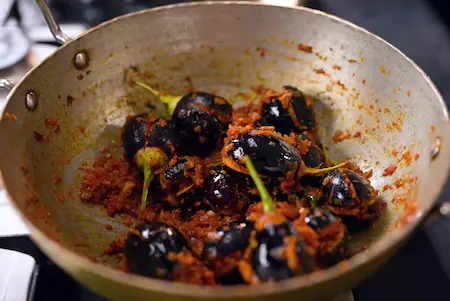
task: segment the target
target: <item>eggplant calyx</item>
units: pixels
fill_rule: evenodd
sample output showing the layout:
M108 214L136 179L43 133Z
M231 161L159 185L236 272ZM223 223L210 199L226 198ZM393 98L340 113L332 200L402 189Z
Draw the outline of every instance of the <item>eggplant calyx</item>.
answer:
M250 158L251 157L246 156L244 157L246 166L249 172L251 177L254 182L257 189L260 195L261 201L263 204L263 208L265 213L274 212L275 208L272 197L271 196L267 190L258 173Z
M139 86L150 92L152 94L156 96L162 102L167 106L170 115L171 114L172 114L178 102L182 97L183 96L172 95L163 93L154 89L148 85L142 82L136 81L134 83Z
M140 206L141 212L145 209L147 199L148 191L150 184L154 177L153 171L163 165L167 161L167 157L164 152L160 149L155 147L146 147L139 150L136 154L134 158L137 167L143 172L144 176L144 180Z
M311 175L320 174L336 169L343 167L349 162L345 161L331 167L321 168L311 168L304 166L301 170L301 175Z

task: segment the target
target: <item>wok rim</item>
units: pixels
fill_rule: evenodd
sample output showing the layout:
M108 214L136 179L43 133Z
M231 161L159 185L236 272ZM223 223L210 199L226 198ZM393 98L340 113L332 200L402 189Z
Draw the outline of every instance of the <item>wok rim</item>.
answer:
M343 274L348 273L372 261L396 246L414 230L431 209L445 184L450 172L450 164L446 162L443 176L436 181L438 190L430 196L432 200L414 214L406 225L386 234L366 251L358 253L350 258L330 268L305 275L299 276L279 282L260 285L216 286L218 287L203 286L165 281L128 273L99 263L95 263L58 243L35 226L20 209L16 202L11 196L3 176L3 171L0 171L0 182L14 207L30 231L30 236L44 253L47 253L47 249L52 249L52 253L57 253L61 257L55 262L62 261L71 262L71 266L75 266L79 269L99 277L103 278L145 291L153 291L164 294L194 297L216 297L220 298L235 297L248 297L275 294L315 286L323 282L331 282ZM273 7L281 9L303 11L330 19L367 35L371 38L379 41L399 54L402 58L410 63L422 76L434 93L435 98L439 101L445 122L450 126L449 113L443 98L435 85L430 78L416 63L397 48L377 35L363 28L341 18L321 11L301 6L290 7L247 1L206 1L200 2L181 3L157 7L123 15L107 21L88 30L76 38L65 44L39 64L33 67L17 84L9 93L7 97L7 106L17 89L27 78L55 55L70 44L89 35L94 31L101 30L119 21L142 15L175 8L218 5L232 5ZM450 147L450 142L443 141L443 147ZM5 109L2 113L2 120L4 116Z

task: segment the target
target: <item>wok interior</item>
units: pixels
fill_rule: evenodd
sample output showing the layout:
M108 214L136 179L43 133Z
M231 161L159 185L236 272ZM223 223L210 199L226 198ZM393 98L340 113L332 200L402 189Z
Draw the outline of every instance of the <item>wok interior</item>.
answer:
M153 103L156 114L165 114L164 107L144 91L125 83L124 69L136 66L143 72L147 83L174 94L187 93L190 79L196 89L214 92L238 104L253 93L251 87L262 85L279 90L283 84L294 85L318 100L315 106L322 141L329 150L330 157L337 161L348 159L356 163L365 171L372 169L371 183L378 189L402 177L418 177L417 184L410 187L395 187L379 194L388 201L388 211L375 226L354 237L353 246L356 250L378 239L393 225L404 210L404 206L391 203L393 196L402 195L408 200L418 199L421 209L433 200L421 196L419 188L434 176L424 177L429 169L429 150L438 132L430 135L430 128L443 119L440 104L432 99L434 92L414 66L380 40L333 19L306 11L272 7L242 5L239 11L225 5L165 9L139 14L132 18L124 18L97 30L66 46L27 77L11 98L6 111L17 115L17 121L3 118L0 129L0 142L9 144L3 150L0 162L5 182L12 197L29 219L42 230L53 233L63 243L79 252L113 265L117 265L117 259L103 257L102 253L121 231L127 230L121 219L107 217L101 206L83 205L78 197L80 178L84 173L78 169L86 159L91 163L105 145L121 154L119 129L128 114L149 111L148 102ZM72 57L78 50L86 50L90 58L90 65L85 71L78 71L71 64ZM24 108L23 100L27 90L35 90L39 97L39 107L31 113ZM334 143L332 137L336 130L348 131L353 135L360 131L361 136ZM27 204L27 195L30 191L49 208L51 215L47 218L38 204ZM61 129L58 135L44 125L44 120L50 117L57 118ZM391 164L397 164L398 168L391 177L382 177L383 170ZM22 164L28 168L32 179L27 186L20 168ZM400 160L407 151L419 157L408 164ZM34 131L49 137L50 143L37 142L33 135ZM64 202L58 201L57 194L66 190L71 192L73 197L66 197ZM58 186L54 185L54 174L62 175L63 182ZM267 22L278 15L282 15L267 27ZM113 231L105 231L105 225L113 225ZM84 134L79 130L79 126L87 128ZM71 105L66 101L74 97Z

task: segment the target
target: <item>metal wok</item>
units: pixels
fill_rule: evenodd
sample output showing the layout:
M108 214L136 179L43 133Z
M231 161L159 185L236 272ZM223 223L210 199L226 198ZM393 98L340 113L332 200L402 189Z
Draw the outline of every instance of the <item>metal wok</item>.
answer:
M347 290L372 273L397 250L432 207L445 181L450 165L450 122L442 97L422 70L395 48L376 36L350 23L330 15L305 8L291 8L239 2L194 3L161 7L120 17L94 28L72 42L61 32L49 13L44 0L38 0L57 40L64 44L57 52L27 74L14 89L6 80L0 83L11 90L0 126L0 165L3 185L28 226L34 241L52 260L85 285L108 298L118 300L188 300L201 299L246 300L316 300L326 298ZM84 205L78 198L82 162L93 159L104 146L119 149L117 132L128 114L150 110L145 105L152 99L143 91L124 83L124 69L136 66L152 75L146 81L172 93L185 93L189 86L187 78L199 89L215 92L238 103L244 92L249 92L252 86L263 85L278 89L284 84L295 85L318 99L315 107L323 143L329 148L329 155L336 160L349 159L355 162L364 170L373 169L372 184L379 189L391 187L380 194L389 202L387 214L372 228L354 238L352 248L369 246L367 250L329 269L278 283L255 286L223 287L199 287L155 280L124 273L117 269L118 259L102 256L102 252L117 235L126 229L121 220L108 217L100 207ZM335 130L348 131L353 138L336 143L331 139ZM48 118L58 119L59 131L45 125ZM383 171L392 163L398 167L392 175L383 176ZM62 183L56 187L54 183L54 175L61 175ZM57 197L63 190L68 196L63 203ZM156 111L164 112L164 108L154 100ZM105 231L105 225L113 226L113 231Z

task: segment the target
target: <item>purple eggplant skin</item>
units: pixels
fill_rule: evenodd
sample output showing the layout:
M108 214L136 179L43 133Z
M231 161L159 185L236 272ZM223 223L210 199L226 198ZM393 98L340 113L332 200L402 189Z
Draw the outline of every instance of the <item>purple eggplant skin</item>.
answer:
M122 135L121 135L123 147L125 152L125 156L131 161L139 150L145 147L146 141L147 133L149 129L148 114L139 114L128 119L122 129Z
M178 229L163 222L157 221L153 221L138 225L131 231L127 235L124 245L124 253L129 271L133 273L145 276L169 280L173 280L173 270L176 264L170 257L188 249L188 244L186 239Z
M202 258L205 262L213 268L217 262L227 262L230 256L239 252L243 253L248 246L250 236L253 230L253 222L242 220L240 221L233 221L217 229L209 235L205 242L203 247ZM236 261L236 265L230 265L229 269L216 276L216 281L223 285L228 285L243 284L244 282L237 263Z
M229 140L228 145L232 144L232 148L227 146L228 151L227 156L236 163L240 164L242 156L248 155L255 166L257 171L259 174L271 177L281 177L285 176L287 172L299 167L302 159L297 149L285 141L274 136L266 135L262 135L250 132L241 135L238 138Z
M316 168L325 167L325 157L321 148L316 144L306 135L302 133L302 134L298 135L298 139L304 140L308 140L311 144L309 149L306 154L301 155L303 161L307 167L312 168ZM303 186L310 186L318 188L322 187L321 186L321 177L314 175L304 175L300 180L300 184Z
M145 147L155 147L160 149L168 156L172 156L179 147L178 141L174 133L173 124L169 121L154 117L148 113L144 113L128 118L123 128L121 137L125 155L131 162L139 150Z
M222 258L236 251L242 251L246 249L249 243L250 234L253 230L253 224L248 221L235 221L229 223L218 229L211 235L212 239L207 239L204 244L202 256L206 261Z
M251 256L250 261L254 275L262 282L273 281L278 281L291 278L298 275L311 272L315 263L315 259L306 252L306 244L297 232L292 224L286 220L285 222L276 224L272 223L266 223L263 229L255 230L254 234L255 246L251 250ZM281 250L286 248L286 239L290 236L296 236L295 254L301 266L298 270L292 270L285 256L279 256Z
M292 132L301 132L306 130L309 131L316 128L316 121L313 108L306 95L296 87L287 85L283 89L292 93L292 97L290 98L288 106L284 108L282 101L278 98L274 98L264 103L263 103L261 112L262 116L261 125L274 126L276 131L282 134L288 134Z
M345 259L349 254L347 229L335 215L325 208L319 207L314 207L309 214L306 215L304 219L307 225L319 233L321 233L320 231L332 226L334 227L328 229L335 229L335 237L334 241L330 241L329 234L330 236L330 230L328 230L327 244L328 248L325 250L323 249L319 252L318 259L323 266L329 267Z
M231 121L232 107L226 100L219 96L210 93L202 92L194 92L184 95L178 102L172 115L172 120L180 142L181 149L184 155L198 156L204 158L213 152L220 144L228 125Z
M274 126L276 131L282 134L288 134L296 131L296 126L290 114L288 109L284 108L281 101L277 97L267 102L262 105L262 115L263 119L261 125Z
M322 183L324 183L323 190L325 193L326 203L333 207L349 207L355 205L359 201L364 202L372 199L374 193L373 189L365 179L355 172L349 169L342 168L340 169L332 170L324 175ZM358 200L352 196L352 192L353 188L356 193Z
M317 125L314 112L312 105L308 102L307 97L304 93L297 88L293 86L284 86L284 89L293 92L293 95L290 101L290 104L297 120L297 126L301 131L305 130L309 131L315 129Z
M198 157L190 156L176 156L176 162L171 164L167 163L163 168L159 178L162 190L166 193L162 199L164 199L172 206L181 208L184 216L190 216L203 205L202 198L202 193L203 189L198 181L197 177L203 179L203 175L196 175L196 168L202 169L202 162Z

